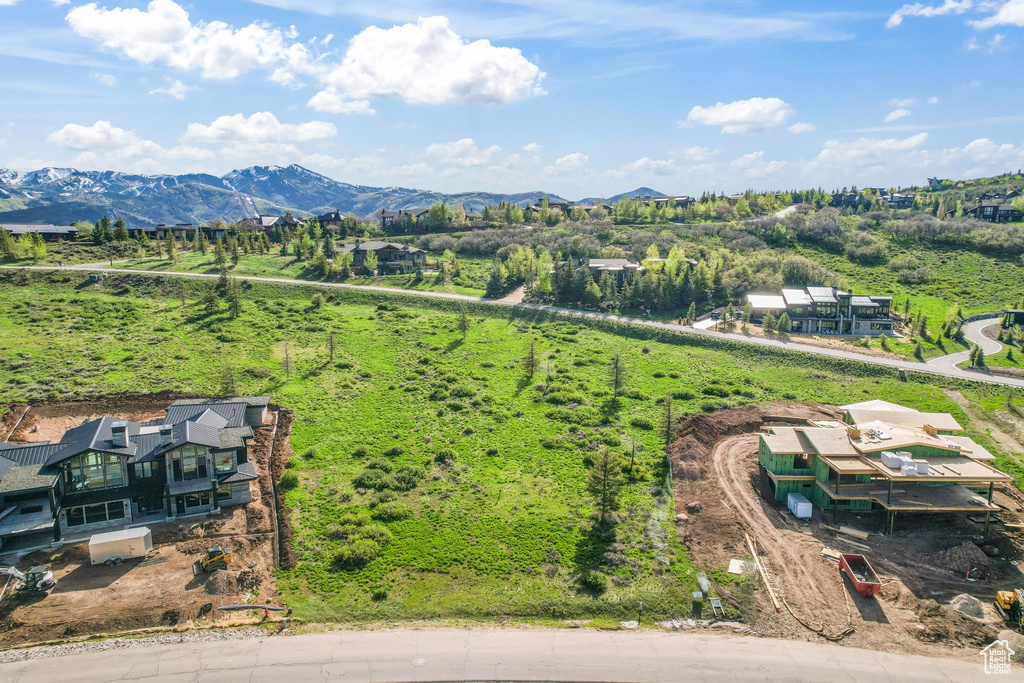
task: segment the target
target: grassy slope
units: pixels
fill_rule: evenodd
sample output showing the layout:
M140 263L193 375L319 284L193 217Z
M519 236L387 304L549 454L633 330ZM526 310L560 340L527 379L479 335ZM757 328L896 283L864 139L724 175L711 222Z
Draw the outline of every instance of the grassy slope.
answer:
M460 258L463 268L463 275L449 283L438 282L435 276L428 275L418 282L412 274L377 277L355 276L345 281L352 284L383 286L404 289L437 291L478 296L483 296L490 262L486 259ZM323 279L304 264L290 256L250 254L241 256L238 266L229 266L231 274L316 281ZM193 252L181 254L177 262L173 263L166 259L149 258L117 264L121 268L153 271L215 273L219 272L212 252L205 255Z
M369 294L332 293L321 308L310 307L311 289L258 286L247 290L244 316L233 321L220 314L208 317L160 293L160 283L111 276L102 287L80 285L84 277L71 273L29 277L18 272L0 278L0 401L163 390L218 393L226 364L234 367L239 393L272 393L276 402L297 411L292 438L301 485L287 494L296 527L297 569L280 573L279 586L300 617L335 620L524 617L538 619L590 617L619 619L634 616L641 600L647 616L675 615L693 588L695 572L670 524L649 526L662 466L661 435L633 424L660 423L664 409L655 398L674 393L676 415L727 405L786 399L842 403L874 397L892 400L923 409L949 411L966 422L966 415L934 384L905 383L857 365L743 348L730 352L651 340L637 340L567 323L474 317L467 339L461 340L455 314L425 309L378 310ZM380 558L358 571L335 570L331 560L342 544L330 532L347 517L368 515L367 495L358 495L352 482L368 458L392 451L391 461L422 468L423 477L415 490L398 495L415 513L412 518L387 524L392 538ZM638 476L624 493L624 519L613 538L594 533L585 487L584 455L592 445L629 432L644 441ZM552 366L553 392L576 409L547 401L519 365L530 337ZM614 580L601 597L578 589L577 576L610 550ZM611 402L606 386L606 360L617 350L629 369L630 397ZM670 566L656 560L648 529L667 533ZM964 388L967 397L997 403L999 389ZM326 359L327 331L338 332L335 364ZM285 342L294 365L290 382L285 382L282 361ZM450 466L434 462L441 448L455 452ZM199 297L199 283L189 283L191 302ZM430 398L437 388L451 394L446 400Z

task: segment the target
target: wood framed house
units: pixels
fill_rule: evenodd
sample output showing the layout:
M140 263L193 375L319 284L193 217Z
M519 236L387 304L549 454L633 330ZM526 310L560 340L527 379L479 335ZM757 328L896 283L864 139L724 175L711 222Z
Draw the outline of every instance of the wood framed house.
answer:
M351 253L353 257L353 266L358 267L362 266L367 252L371 251L375 252L378 260L378 269L382 269L386 273L409 273L426 266L426 251L413 246L375 240L357 241L353 243L339 245L335 247L335 253Z
M808 426L772 426L764 428L757 452L762 485L779 501L785 501L789 493L801 493L821 510L885 511L887 529L891 530L898 513L990 513L998 509L991 503L994 485L1012 482L1012 478L990 465L995 456L963 434L963 428L948 414L922 412L882 401L872 401L844 406L843 420L809 421Z

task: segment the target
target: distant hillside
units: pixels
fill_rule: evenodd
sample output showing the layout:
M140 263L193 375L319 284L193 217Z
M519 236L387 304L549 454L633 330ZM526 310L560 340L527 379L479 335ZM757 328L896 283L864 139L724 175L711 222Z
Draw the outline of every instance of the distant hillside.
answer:
M419 208L441 201L477 209L506 200L513 203L535 202L545 196L557 201L566 201L557 195L540 191L512 194L477 192L450 194L398 187L381 188L341 183L297 165L285 166L258 166L230 172L222 177L200 174L150 176L115 172L84 172L69 168L49 168L23 173L0 169L0 223L67 223L78 220L97 220L105 214L123 217L129 224L200 223L219 218L231 222L260 213L281 214L287 211L305 215L326 213L335 209L366 218L382 209Z
M607 198L590 197L580 200L580 203L587 204L593 204L602 201L609 205L613 205L617 202L623 199L630 199L636 196L644 197L645 196L668 196L663 193L648 187L641 187L629 192L624 192Z

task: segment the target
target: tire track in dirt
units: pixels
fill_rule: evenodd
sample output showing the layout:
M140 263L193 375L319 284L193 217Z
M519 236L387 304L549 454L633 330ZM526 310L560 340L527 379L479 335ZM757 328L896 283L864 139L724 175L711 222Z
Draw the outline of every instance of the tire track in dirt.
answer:
M712 457L715 474L724 494L757 545L762 559L766 560L773 586L796 614L809 623L835 635L848 627L847 610L843 608L846 599L843 581L835 566L823 564L819 556L821 542L812 536L783 528L772 522L768 515L778 515L773 509L766 510L751 483L752 454L756 452L759 435L745 434L721 440L714 448Z

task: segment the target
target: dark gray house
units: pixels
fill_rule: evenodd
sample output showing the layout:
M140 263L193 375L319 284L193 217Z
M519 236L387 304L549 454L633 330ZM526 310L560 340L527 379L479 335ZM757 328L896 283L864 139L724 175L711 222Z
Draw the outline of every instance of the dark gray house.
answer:
M426 265L426 251L413 246L375 240L357 241L355 243L343 244L335 247L335 254L351 253L353 257L353 266L358 267L362 266L366 253L373 250L376 254L378 259L378 267L385 272L396 272L403 273L412 272Z
M0 444L0 547L16 539L23 546L88 536L96 532L207 512L223 507L247 503L252 499L249 482L258 478L254 466L248 459L247 448L254 429L265 421L269 396L222 399L190 399L176 401L169 406L166 417L148 424L101 417L67 431L58 443Z

